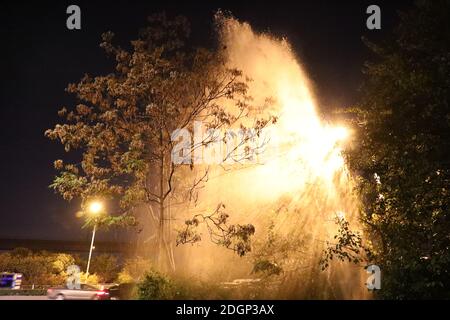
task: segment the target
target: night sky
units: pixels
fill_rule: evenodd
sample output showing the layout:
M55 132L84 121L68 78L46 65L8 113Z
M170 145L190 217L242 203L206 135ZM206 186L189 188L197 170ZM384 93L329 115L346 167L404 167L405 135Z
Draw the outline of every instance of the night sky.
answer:
M80 229L81 222L74 217L80 203L76 201L69 204L48 188L56 172L53 168L53 161L65 155L61 145L44 137L44 131L58 123L57 111L63 106L73 107L77 101L64 91L68 83L78 81L84 74L101 75L111 72L113 64L99 47L101 33L110 30L117 34L116 41L124 45L130 40L135 38L139 29L145 25L147 15L165 10L168 14L182 14L188 17L192 24L193 41L200 45L208 45L214 36L211 26L213 13L219 8L231 11L236 18L250 23L257 31L269 31L278 36L286 36L300 58L315 86L315 90L322 111L335 107L348 106L357 101L357 91L362 79L361 69L364 61L371 58L371 54L361 41L363 35L373 40L381 40L390 34L398 18L397 11L408 7L413 1L272 1L185 1L181 2L135 1L11 1L7 5L3 0L0 5L1 90L0 95L0 176L1 180L0 203L0 238L55 239L86 239L89 231ZM366 29L366 7L371 4L379 4L382 14L382 30L372 31ZM82 29L71 31L66 28L66 7L74 3L81 7Z

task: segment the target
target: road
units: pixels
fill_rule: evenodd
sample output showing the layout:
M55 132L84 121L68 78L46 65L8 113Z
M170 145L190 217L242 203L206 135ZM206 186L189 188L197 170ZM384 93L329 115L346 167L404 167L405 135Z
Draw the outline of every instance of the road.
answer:
M19 296L0 296L0 300L48 300L47 297L48 296L21 296L17 295Z

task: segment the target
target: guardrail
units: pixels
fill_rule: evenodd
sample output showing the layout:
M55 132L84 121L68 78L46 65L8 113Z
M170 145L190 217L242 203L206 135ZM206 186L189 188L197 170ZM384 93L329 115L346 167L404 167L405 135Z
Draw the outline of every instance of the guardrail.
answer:
M21 285L20 289L25 290L47 290L48 288L57 286L58 285L53 285L31 284L27 284L25 285Z

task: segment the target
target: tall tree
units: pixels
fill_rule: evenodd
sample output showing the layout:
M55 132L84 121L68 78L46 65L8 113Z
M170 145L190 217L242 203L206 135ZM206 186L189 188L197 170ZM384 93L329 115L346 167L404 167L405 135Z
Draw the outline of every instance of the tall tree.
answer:
M157 241L159 261L162 268L175 268L174 259L171 248L170 223L170 198L175 196L176 192L191 194L193 188L206 180L207 171L198 179L189 174L193 167L192 157L196 149L209 145L219 138L213 134L208 134L179 151L187 161L173 162L172 155L175 145L172 134L178 130L192 132L194 121L201 121L205 128L216 130L241 125L241 119L248 116L251 110L250 101L247 91L247 80L239 70L227 68L222 50L209 50L202 48L194 48L188 45L189 25L185 18L180 17L170 20L163 14L150 16L148 26L141 31L138 39L131 42L131 51L112 44L113 34L109 32L103 35L102 48L115 59L115 71L105 76L92 77L87 75L77 84L69 84L67 91L75 95L80 102L72 112L64 108L58 113L65 119L65 123L56 125L54 129L45 131L48 137L60 141L68 152L74 149L82 150L82 159L80 163L65 163L61 160L55 161L55 166L60 172L51 186L66 199L81 198L83 208L93 198L110 198L118 201L118 213L103 219L103 223L125 223L133 220L134 213L140 208L146 207L158 230ZM256 119L252 128L258 131L266 125L267 121ZM245 144L250 135L244 135L239 144Z
M377 60L366 65L365 72L367 76L362 89L363 98L360 104L351 110L356 114L354 125L356 129L354 148L346 153L350 166L359 176L359 192L362 198L362 218L368 229L373 255L373 261L382 268L382 288L379 293L381 297L398 299L409 298L444 298L450 295L450 214L449 209L450 143L450 1L446 0L418 1L413 9L400 15L401 21L392 40L380 45L367 43L377 56Z

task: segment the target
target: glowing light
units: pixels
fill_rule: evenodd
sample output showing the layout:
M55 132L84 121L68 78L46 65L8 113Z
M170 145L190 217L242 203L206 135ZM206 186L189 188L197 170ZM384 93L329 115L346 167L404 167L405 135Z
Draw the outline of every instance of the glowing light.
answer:
M305 186L319 182L327 184L330 189L334 189L333 180L335 175L346 169L342 153L343 142L351 135L348 128L327 123L320 118L309 81L301 65L296 58L286 40L274 38L266 34L255 34L248 24L229 19L225 24L221 39L226 47L229 66L240 70L252 80L249 84L248 91L254 100L255 105L263 105L267 97L274 101L267 109L262 111L263 115L275 114L278 120L270 129L269 135L270 140L261 157L263 165L234 174L229 174L227 178L221 178L221 184L227 193L244 190L247 196L253 196L253 201L263 200L269 202L287 194L294 194L305 190Z
M103 211L104 206L102 205L104 204L99 201L94 201L90 203L88 207L88 212L91 214L96 215Z
M348 129L344 127L336 127L335 130L335 132L337 140L341 141L346 139L348 138L350 134Z
M339 211L336 213L337 218L340 220L344 220L346 219L345 212Z

